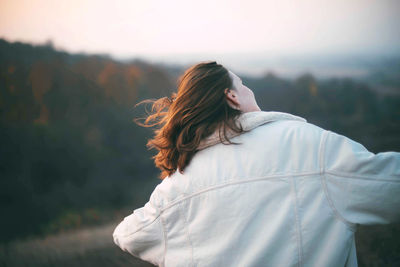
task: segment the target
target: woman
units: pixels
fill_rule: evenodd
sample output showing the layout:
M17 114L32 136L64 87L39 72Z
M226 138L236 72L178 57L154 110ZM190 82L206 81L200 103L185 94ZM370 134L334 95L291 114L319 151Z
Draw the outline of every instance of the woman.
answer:
M384 224L400 221L400 152L387 152L375 154L368 151L360 144L348 138L306 122L303 118L286 113L261 111L251 90L244 85L239 77L216 62L203 62L189 68L180 78L177 94L157 100L153 105L154 113L145 120L144 126L160 126L147 146L158 150L158 154L154 157L156 166L160 168L162 181L155 189L144 207L137 209L117 226L113 234L114 242L123 250L144 260L162 266L357 266L354 234L358 224Z

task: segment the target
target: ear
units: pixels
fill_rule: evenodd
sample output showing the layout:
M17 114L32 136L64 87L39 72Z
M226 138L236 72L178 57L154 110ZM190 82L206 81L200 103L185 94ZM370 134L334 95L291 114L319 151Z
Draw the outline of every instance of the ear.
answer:
M226 88L224 92L226 96L227 101L230 107L233 107L231 108L239 110L239 108L240 104L239 104L237 95L235 91L236 90L234 90L227 88Z

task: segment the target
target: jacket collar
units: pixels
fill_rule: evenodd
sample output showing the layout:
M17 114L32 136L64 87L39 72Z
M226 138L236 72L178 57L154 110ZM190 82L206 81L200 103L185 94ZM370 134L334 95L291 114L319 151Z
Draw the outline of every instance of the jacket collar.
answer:
M249 131L259 126L270 122L282 120L295 120L299 121L308 122L304 118L287 113L282 112L268 111L256 111L250 112L243 113L238 116L235 123L239 126L241 125L244 131ZM220 143L219 131L218 128L215 132L208 137L202 140L198 146L197 150L201 150L210 146ZM239 135L242 133L236 133L229 129L228 128L226 134L229 139ZM226 141L223 134L221 130L221 137L223 141Z

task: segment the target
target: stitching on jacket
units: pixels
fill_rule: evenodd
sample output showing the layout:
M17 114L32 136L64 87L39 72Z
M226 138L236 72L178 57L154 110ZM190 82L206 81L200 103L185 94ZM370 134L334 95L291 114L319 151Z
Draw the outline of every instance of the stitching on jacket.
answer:
M191 254L191 266L194 266L193 259L193 248L192 243L190 238L189 233L188 225L185 213L183 212L181 208L183 208L182 203L181 201L178 206L179 209L178 209L183 219L184 224L185 228L185 234L187 238L188 243L190 248Z
M348 178L357 179L371 180L376 181L380 181L391 182L400 183L400 180L398 179L388 179L374 178L380 176L373 176L361 175L357 175L346 173L335 171L325 171L325 173L330 174L336 176L343 176Z
M198 195L209 191L214 190L228 186L233 185L244 183L259 181L270 179L288 178L290 177L309 176L318 175L321 173L313 171L315 172L296 173L292 174L274 174L261 177L254 178L243 180L233 180L233 181L220 184L206 188L191 194L178 199L173 201L161 210L161 212L174 206L180 202Z
M276 179L294 177L319 175L321 172L304 172L306 173L284 174L278 174L268 175L264 177L260 177L251 179L237 181L237 180L230 182L225 183L216 185L196 192L173 201L165 207L159 211L159 213L155 216L153 220L139 228L135 231L131 233L123 234L118 235L124 237L132 235L150 225L166 210L176 205L185 200L209 191L214 190L228 186L233 185L257 181L261 181L271 179Z
M162 264L161 266L165 266L165 261L167 246L167 237L165 227L165 223L163 219L162 220L162 216L160 216L160 220L162 227L164 242L164 248Z
M115 234L115 236L117 236L126 237L134 234L140 231L148 226L150 226L152 224L160 217L161 213L159 213L159 214L155 216L155 218L148 223L144 225L141 227L140 227L134 231L130 233L122 234Z
M298 207L296 190L297 190L296 186L296 182L294 178L292 178L291 183L291 190L294 200L295 215L296 227L296 234L298 251L298 255L299 259L298 266L302 266L302 257L303 259L302 244L301 227L300 222L298 216Z
M345 219L338 211L334 205L334 204L329 194L328 188L327 187L325 167L325 151L327 135L328 131L323 131L320 144L319 151L319 158L321 181L324 192L330 206L336 218L344 223L352 232L356 232L356 224L350 222Z

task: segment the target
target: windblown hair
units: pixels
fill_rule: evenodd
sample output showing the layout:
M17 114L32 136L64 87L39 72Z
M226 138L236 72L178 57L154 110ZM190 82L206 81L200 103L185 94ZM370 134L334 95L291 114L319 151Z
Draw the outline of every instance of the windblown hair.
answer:
M178 79L178 88L177 93L172 93L170 97L165 97L155 100L148 99L136 104L152 103L152 114L149 114L143 123L135 122L142 126L146 127L159 126L154 130L155 136L147 142L148 149L155 148L159 152L153 157L156 166L162 171L159 178L163 179L172 174L177 170L182 173L197 151L199 145L201 140L209 136L217 130L222 144L225 140L230 144L237 144L230 141L226 133L228 129L237 133L243 132L242 126L236 124L235 120L242 112L229 106L225 96L224 90L227 88L232 89L232 80L227 69L214 61L209 61L197 64L187 69Z

